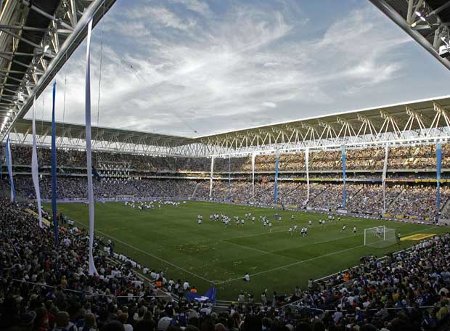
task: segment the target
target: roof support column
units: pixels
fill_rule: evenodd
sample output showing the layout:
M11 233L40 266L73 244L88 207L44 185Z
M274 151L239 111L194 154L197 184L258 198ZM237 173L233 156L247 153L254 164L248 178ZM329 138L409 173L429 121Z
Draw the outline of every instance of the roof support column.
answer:
M382 214L385 214L386 212L386 176L387 172L388 160L389 147L388 143L386 143L385 148L385 154L383 167L382 176L382 181L383 201L383 207Z
M305 152L305 161L306 175L307 193L306 203L309 203L310 195L310 186L309 169L309 147L306 147Z
M211 158L210 175L210 186L209 195L209 199L212 200L213 181L214 166L214 162L215 158L213 155Z
M255 196L255 164L256 152L253 152L251 156L252 172L252 198L256 197Z

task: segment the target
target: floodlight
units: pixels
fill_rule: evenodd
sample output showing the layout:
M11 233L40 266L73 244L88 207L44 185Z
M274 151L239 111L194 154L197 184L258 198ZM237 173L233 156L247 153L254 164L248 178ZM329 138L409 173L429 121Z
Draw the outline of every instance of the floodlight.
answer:
M420 11L415 11L415 13L422 21L426 22L426 18L424 17Z

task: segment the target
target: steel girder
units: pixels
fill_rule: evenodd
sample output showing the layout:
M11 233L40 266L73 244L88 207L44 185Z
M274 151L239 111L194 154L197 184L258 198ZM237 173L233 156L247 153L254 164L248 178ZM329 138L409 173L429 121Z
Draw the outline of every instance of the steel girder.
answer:
M207 145L217 145L228 150L234 150L231 154L235 156L270 153L275 153L279 151L293 151L309 149L334 149L344 145L350 147L362 146L406 144L422 143L438 141L450 141L450 118L449 110L434 101L431 109L416 111L405 105L403 114L393 115L383 110L379 110L377 119L372 115L356 114L356 120L345 120L337 116L336 121L332 123L319 120L314 124L309 123L297 125L290 124L278 126L269 130L250 130L245 134L241 132L236 135L229 133L223 136L216 136L206 137L201 140ZM227 157L228 153L215 154L216 157ZM429 116L432 111L434 116Z
M38 97L78 46L85 38L87 31L87 25L92 19L94 26L116 1L114 0L18 0L6 2L2 14L2 19L0 23L0 82L0 137L2 141L18 118L22 118L31 106L35 97Z
M282 151L294 151L307 149L336 149L344 145L348 147L420 143L450 140L450 97L443 97L385 106L378 108L368 109L270 125L225 133L195 138L190 138L167 135L106 128L93 128L93 148L99 150L142 154L184 156L208 156L223 157L249 155ZM85 127L81 125L57 123L57 133L59 147L80 149L84 148ZM31 121L22 119L16 123L12 132L12 141L19 143L27 143L31 141L30 133ZM38 127L39 143L46 146L50 143L49 135L51 122L42 122Z
M450 70L450 57L444 57L439 55L439 51L440 47L446 47L450 52L450 2L446 0L406 0L402 1L394 0L369 0L379 9L415 40L446 67Z

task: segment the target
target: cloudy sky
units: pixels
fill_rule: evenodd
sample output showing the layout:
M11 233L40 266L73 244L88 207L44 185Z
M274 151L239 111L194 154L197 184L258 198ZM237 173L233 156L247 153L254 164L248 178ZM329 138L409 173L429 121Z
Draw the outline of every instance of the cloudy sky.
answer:
M118 0L93 31L92 48L92 84L93 125L193 137L279 122L449 94L450 72L423 49L368 1L354 0L271 0L210 0ZM57 120L66 123L84 123L84 103L85 45L83 42L57 75ZM48 87L37 101L37 118L50 120L51 92Z

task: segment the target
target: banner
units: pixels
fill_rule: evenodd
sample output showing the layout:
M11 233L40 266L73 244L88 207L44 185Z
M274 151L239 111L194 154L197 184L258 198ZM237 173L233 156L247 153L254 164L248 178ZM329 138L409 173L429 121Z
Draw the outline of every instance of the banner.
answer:
M88 24L86 60L85 105L85 127L86 131L85 138L86 142L87 168L88 189L89 217L89 270L88 272L90 276L98 274L95 265L93 255L94 231L94 220L95 216L94 195L93 191L92 168L93 170L92 161L91 131L91 102L90 79L90 49L92 25L92 18Z
M39 227L41 228L43 227L42 220L41 199L39 183L38 157L37 156L36 136L35 117L36 110L35 109L35 104L36 100L34 98L33 106L32 129L32 142L33 146L32 153L32 162L31 166L32 174L32 178L35 191L36 200L37 204L38 212Z
M305 153L305 162L306 174L307 192L307 196L306 201L309 202L310 194L310 186L309 169L309 148L306 148Z
M342 179L343 183L342 202L342 208L345 209L346 209L346 194L347 196L346 187L346 150L344 144L341 148L341 152L342 154L341 158L342 162Z
M229 154L228 161L228 198L227 200L231 202L231 170L231 157Z
M214 167L214 157L211 157L210 175L210 179L209 196L210 201L212 198L213 183Z
M256 154L254 153L252 153L251 163L252 165L252 198L256 197L255 196L255 162Z
M383 199L383 213L387 212L386 211L386 185L387 171L388 161L389 147L387 143L385 146L385 155L383 167L382 177L382 181Z
M55 244L57 247L59 239L57 213L57 206L56 202L57 198L57 169L56 146L56 132L55 109L56 85L56 80L53 84L52 103L52 125L51 148L51 180L52 198L51 200L53 225Z
M196 293L192 293L190 292L186 294L186 297L188 301L192 301L203 302L209 301L213 303L217 300L216 299L217 291L215 287L210 287L204 295L200 295Z
M275 172L274 189L274 204L277 204L278 198L278 182L279 164L279 155L278 152L276 156L275 167Z
M8 173L10 184L11 204L15 202L16 193L15 195L15 189L13 177L12 164L12 157L10 143L10 139L9 134L8 134L6 142L6 160L8 171Z
M442 148L440 143L437 143L436 148L436 186L436 213L440 213L440 202L441 198L440 189L441 171L442 167Z
M98 181L101 181L101 177L100 175L94 166L92 168L93 177Z

